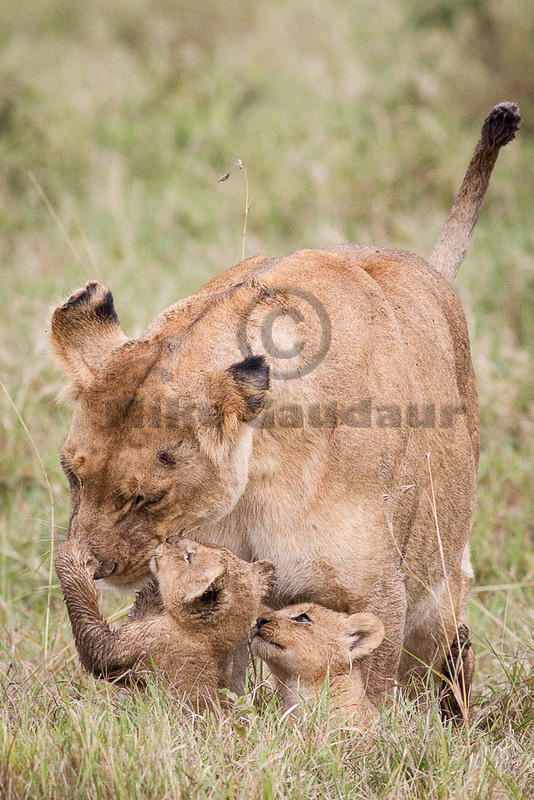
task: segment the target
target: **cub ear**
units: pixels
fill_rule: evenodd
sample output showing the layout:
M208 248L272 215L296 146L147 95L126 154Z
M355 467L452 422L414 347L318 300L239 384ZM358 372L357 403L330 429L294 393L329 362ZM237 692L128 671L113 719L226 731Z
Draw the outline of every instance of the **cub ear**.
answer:
M50 344L66 373L78 389L87 387L112 352L127 341L126 335L122 332L114 306L111 292L99 283L95 281L88 283L55 309L51 321Z
M269 367L263 355L246 357L243 361L233 364L226 369L217 371L210 376L209 381L210 418L206 420L207 424L201 435L201 443L210 457L216 461L236 438L243 422L249 422L260 413L264 406L270 384Z
M256 574L262 586L263 596L267 595L272 587L275 574L275 568L274 564L266 560L252 562L252 567Z
M374 613L357 613L348 617L346 631L349 638L349 648L353 659L359 659L375 650L381 643L384 638L384 627L382 621Z
M183 603L190 604L205 601L208 606L216 602L218 593L222 590L225 584L226 568L223 564L216 564L206 568L201 574L196 576L194 580L184 587Z

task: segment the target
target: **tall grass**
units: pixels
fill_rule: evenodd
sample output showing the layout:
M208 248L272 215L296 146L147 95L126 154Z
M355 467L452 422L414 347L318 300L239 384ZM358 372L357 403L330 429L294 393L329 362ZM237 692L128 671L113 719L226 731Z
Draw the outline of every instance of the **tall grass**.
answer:
M534 13L528 0L415 0L372 2L275 0L271 3L204 0L196 4L149 0L83 3L79 0L22 0L0 7L0 251L1 286L0 373L7 392L0 397L0 742L0 796L8 798L213 797L517 797L532 797L534 557L532 545L534 446L534 240L531 165L534 160ZM229 717L191 718L154 687L146 696L122 699L79 671L59 590L55 584L48 598L52 532L60 540L68 518L68 493L58 465L58 449L70 415L55 399L63 383L48 355L45 326L53 303L94 276L113 289L123 327L135 336L158 311L240 258L243 245L243 181L216 182L240 160L247 168L249 214L246 223L246 254L262 250L273 254L345 241L364 241L430 253L488 109L506 98L520 103L524 120L521 136L502 153L457 289L467 312L481 400L482 448L478 509L472 541L476 583L467 617L478 654L473 716L467 731L442 726L433 707L421 712L402 699L383 714L376 736L363 739L326 716L327 698L296 727L280 720L276 699L256 702L267 688L255 684ZM109 610L125 606L125 598L110 599Z

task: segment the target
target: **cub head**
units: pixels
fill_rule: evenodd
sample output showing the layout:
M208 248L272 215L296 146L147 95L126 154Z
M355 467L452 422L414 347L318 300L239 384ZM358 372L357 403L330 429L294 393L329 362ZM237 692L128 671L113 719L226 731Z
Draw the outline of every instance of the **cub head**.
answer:
M232 636L228 631L234 631L238 639L245 636L262 600L269 591L275 568L269 561L245 562L226 549L200 544L191 540L177 537L172 538L158 547L150 562L150 568L158 582L163 605L170 614L189 621L193 627L216 624L225 635Z
M380 645L384 637L384 627L380 619L372 613L357 613L350 615L334 611L315 604L305 603L287 607L258 618L253 634L252 647L254 654L266 662L276 677L284 683L289 683L299 679L303 686L319 686L328 674L332 677L349 673L355 662L371 652Z
M120 328L111 293L97 282L91 282L54 310L51 323L51 345L70 381L67 394L75 404L71 428L62 447L62 463L71 488L71 514L68 537L79 540L99 562L95 578L106 578L111 584L135 588L149 573L149 561L157 546L177 532L185 532L209 522L216 522L232 510L246 487L253 432L248 422L261 412L269 386L269 368L262 355L242 359L233 330L210 332L210 308L164 312L141 339L129 340ZM201 316L202 328L195 324Z

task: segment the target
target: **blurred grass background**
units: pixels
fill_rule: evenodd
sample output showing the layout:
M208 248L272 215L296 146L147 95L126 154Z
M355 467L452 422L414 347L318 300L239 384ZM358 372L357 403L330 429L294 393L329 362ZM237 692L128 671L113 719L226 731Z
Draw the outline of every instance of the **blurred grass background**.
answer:
M479 716L490 730L472 745L433 726L428 759L416 761L426 734L416 717L403 721L404 741L391 718L384 726L385 741L366 752L330 749L326 721L310 734L317 747L268 721L245 714L249 728L229 783L213 760L211 778L195 783L171 769L177 739L208 767L210 758L180 720L157 756L167 718L146 707L136 719L119 714L104 690L76 671L71 638L58 588L51 597L48 671L42 668L50 544L50 501L38 459L4 391L0 391L0 670L4 704L0 782L6 797L135 796L291 797L330 796L529 796L528 747L532 747L532 681L534 465L534 9L530 0L417 0L272 2L137 0L40 0L0 6L0 252L1 286L0 375L45 464L53 492L58 539L68 519L68 495L57 453L70 416L54 399L63 383L48 354L45 330L52 305L92 277L112 288L124 330L136 336L158 311L240 259L244 187L239 169L222 185L216 179L243 159L251 184L247 252L282 254L295 249L351 241L402 247L428 256L443 223L487 112L497 102L510 99L520 104L524 123L519 138L501 153L471 248L456 285L467 313L481 400L482 446L479 500L472 545L476 584L468 618L479 655L476 689ZM121 747L154 757L153 767L121 796L119 776L139 763L114 760L103 744L99 758L80 754L104 729ZM202 735L215 754L217 740L233 753L235 732L209 725ZM92 716L83 696L89 684L98 713Z

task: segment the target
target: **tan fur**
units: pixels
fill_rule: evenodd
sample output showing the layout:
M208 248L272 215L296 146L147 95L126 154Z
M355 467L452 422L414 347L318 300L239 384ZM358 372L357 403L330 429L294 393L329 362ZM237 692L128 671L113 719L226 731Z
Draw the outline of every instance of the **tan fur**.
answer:
M267 562L245 563L227 550L202 545L192 541L175 537L171 542L160 544L151 560L151 570L156 579L140 590L124 626L111 630L101 614L93 581L94 559L73 540L64 542L56 558L56 570L61 583L80 660L86 669L97 676L112 680L140 682L147 673L156 670L170 689L199 710L217 699L219 690L231 686L234 654L246 635L272 577L273 567Z
M380 647L361 665L370 699L379 702L394 683L426 665L443 664L466 594L461 561L472 525L479 446L477 400L466 325L461 306L447 281L423 260L405 251L343 244L319 250L305 250L277 259L257 255L222 273L197 292L161 313L141 338L125 342L106 291L91 284L56 310L52 322L52 346L60 353L76 398L71 429L64 443L62 458L73 492L68 538L82 541L99 562L97 575L117 585L134 586L147 576L151 556L160 543L179 530L204 542L225 546L246 560L268 559L276 564L277 581L269 602L278 607L301 601L320 603L337 611L377 613L387 633ZM297 340L303 347L290 359L264 344L264 322L276 313L279 349ZM435 424L415 426L407 420L410 406L435 405ZM452 608L445 584L430 486L431 468L445 567L451 588ZM368 397L374 409L371 424L354 424L355 407ZM305 368L324 340L326 328L332 334L323 358L310 372ZM265 356L245 361L242 328L246 326L248 352ZM292 428L279 421L289 407L297 416ZM292 368L293 380L277 379L277 373ZM294 287L312 294L318 311ZM401 409L399 420L391 412L392 405Z
M258 618L252 641L253 653L265 661L280 684L285 711L289 711L302 700L314 701L327 679L330 685L331 709L351 718L353 722L368 723L376 714L376 707L366 698L364 681L359 661L377 648L384 638L384 627L377 615L366 613L345 614L313 604L306 603L290 606Z

